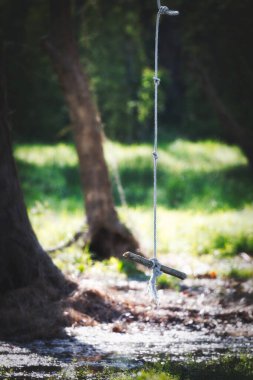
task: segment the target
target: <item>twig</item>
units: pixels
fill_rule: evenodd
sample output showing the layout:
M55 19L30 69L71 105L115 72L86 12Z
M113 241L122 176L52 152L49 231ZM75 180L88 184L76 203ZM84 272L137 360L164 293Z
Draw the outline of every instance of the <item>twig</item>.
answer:
M128 260L133 261L137 263L141 264L151 269L153 267L153 263L152 261L141 256L133 253L131 252L125 252L123 255L124 258ZM160 270L165 273L173 276L183 280L184 279L187 277L185 273L182 272L166 266L161 264L160 265Z
M88 239L88 233L83 231L79 231L75 233L73 237L71 237L68 241L59 243L58 245L52 248L46 249L47 254L48 253L51 253L62 250L69 247L74 244L80 239L83 238L84 244L85 245Z

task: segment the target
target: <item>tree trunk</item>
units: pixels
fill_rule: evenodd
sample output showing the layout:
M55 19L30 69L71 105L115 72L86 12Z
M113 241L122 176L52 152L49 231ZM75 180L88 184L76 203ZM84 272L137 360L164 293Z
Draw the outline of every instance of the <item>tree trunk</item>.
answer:
M63 285L65 280L62 274L54 265L48 255L44 252L37 239L30 224L23 198L12 153L9 129L6 117L6 109L2 77L0 73L0 150L1 154L0 167L0 295L10 290L27 286L39 279L58 287Z
M87 74L82 67L80 62L77 44L75 40L72 25L71 5L70 0L50 0L51 12L51 28L49 38L45 39L43 44L51 59L59 80L69 111L72 124L73 134L79 159L81 180L84 196L89 233L90 249L97 254L98 258L104 258L121 255L125 250L136 249L138 244L128 229L120 223L114 205L108 171L104 157L101 126L97 110L93 101Z

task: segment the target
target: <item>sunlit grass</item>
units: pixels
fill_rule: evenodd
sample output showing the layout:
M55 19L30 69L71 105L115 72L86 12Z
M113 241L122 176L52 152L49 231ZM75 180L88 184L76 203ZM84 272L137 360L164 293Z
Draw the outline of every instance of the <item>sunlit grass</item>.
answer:
M247 166L247 161L245 157L237 147L230 147L224 144L212 141L191 142L179 139L171 143L161 143L159 149L159 165L166 166L168 171L179 172L195 170L193 171L211 172L216 169L220 170L240 165ZM135 166L134 161L137 161L141 167L145 163L144 167L152 166L152 153L153 149L151 145L147 144L135 145L124 145L117 143L113 143L109 141L105 146L105 151L108 162L112 163L115 159L119 165L128 162Z
M137 380L144 380L148 379L159 380L182 380L186 379L191 380L214 380L218 379L227 380L248 380L252 379L252 368L253 370L252 358L246 356L236 357L228 355L217 360L212 360L208 359L205 361L200 362L195 360L185 359L184 362L172 363L168 361L164 363L159 363L149 366L151 367L156 367L150 371L141 371L136 373L134 378ZM127 376L121 378L127 380ZM150 372L151 377L148 377Z
M230 278L236 280L242 281L246 281L253 278L253 268L236 268L234 267L229 271L225 273L224 274L225 277Z
M250 177L246 159L238 148L225 145L220 143L209 141L195 143L181 140L177 140L169 144L161 144L159 151L158 170L158 203L167 208L179 209L204 210L211 211L221 209L228 209L242 207L252 202L253 183ZM146 144L127 146L108 142L105 147L106 156L111 168L116 165L120 173L128 204L132 206L141 205L149 208L152 203L152 183L153 179L152 168L152 146Z
M55 164L57 167L76 166L78 161L76 153L75 148L72 144L65 144L61 144L53 145L31 144L24 144L15 146L15 155L18 159L27 163L28 164L35 165L41 167L48 166L53 167Z
M204 380L252 380L253 366L252 357L245 355L236 356L232 354L228 354L212 360L209 358L201 361L197 358L186 357L182 360L173 362L163 356L154 355L153 362L144 362L141 368L135 368L120 370L110 365L104 365L104 367L97 366L95 361L94 366L82 365L75 366L76 363L70 363L69 367L64 368L61 372L53 371L56 373L50 376L51 380L81 379L108 380ZM0 367L0 376L4 379L13 379L13 370L8 368ZM51 370L50 366L48 369Z
M217 380L252 380L253 361L251 357L246 355L236 356L229 354L214 360L208 358L204 361L187 357L182 361L172 362L164 357L157 357L156 361L144 364L143 368L127 370L119 372L112 368L106 368L101 371L101 373L97 372L94 378L98 380L108 379L109 380L128 380L132 379L137 380ZM88 377L90 373L89 369L78 368L77 373L77 378L79 379Z
M44 207L55 212L68 212L75 213L84 208L81 194L78 167L78 161L74 146L70 144L59 144L50 146L35 144L33 145L19 145L15 147L15 155L17 160L22 187L25 195L26 203L31 212L39 207L42 211Z
M160 143L158 182L158 253L169 253L233 255L243 251L253 254L253 180L248 168L246 160L238 148L211 141L195 142L177 140L169 144ZM43 246L47 248L66 240L82 226L84 219L83 199L80 187L77 158L74 146L70 144L58 144L52 146L36 144L32 145L16 145L15 150L21 181L33 226ZM105 146L106 157L110 168L115 199L121 219L131 228L138 238L146 254L151 254L152 250L153 213L152 208L153 189L152 158L152 146L147 144L137 145L122 145L117 143L107 142ZM78 268L79 272L84 271L82 254L73 247L66 253L53 254L59 267L70 269ZM121 206L116 182L113 173L118 170L128 206Z
M147 371L141 370L131 375L129 374L127 375L125 374L113 376L112 375L111 380L128 380L132 379L139 380L179 380L179 377L166 373L155 373L157 372L153 370Z
M219 211L210 213L204 211L186 211L180 210L176 211L172 211L162 208L158 208L158 249L162 252L198 254L206 254L208 253L228 255L245 251L253 252L253 207L249 207L241 210ZM124 218L127 211L121 210L122 219L131 226L136 235L139 236L143 244L145 251L150 252L152 249L153 240L152 229L152 210L137 208L128 212L130 217Z

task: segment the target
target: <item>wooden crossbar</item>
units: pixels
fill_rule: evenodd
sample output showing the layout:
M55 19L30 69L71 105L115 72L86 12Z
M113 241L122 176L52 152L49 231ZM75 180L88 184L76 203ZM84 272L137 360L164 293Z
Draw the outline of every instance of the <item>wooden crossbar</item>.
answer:
M128 260L133 261L137 263L141 264L151 269L153 267L153 263L151 260L144 258L144 257L128 251L123 254L123 257ZM185 273L182 272L172 268L168 267L164 265L160 264L160 270L165 273L173 276L183 280L187 277Z

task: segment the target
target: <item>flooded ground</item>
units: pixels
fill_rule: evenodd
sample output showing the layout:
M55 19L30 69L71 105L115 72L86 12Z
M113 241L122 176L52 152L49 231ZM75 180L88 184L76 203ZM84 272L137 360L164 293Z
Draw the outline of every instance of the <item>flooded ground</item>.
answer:
M146 282L115 278L111 276L97 279L93 276L82 278L82 286L87 289L98 290L105 307L109 298L111 302L107 308L117 304L122 311L113 322L107 323L102 322L99 308L89 316L89 327L86 318L83 322L84 326L73 326L65 330L66 336L60 339L46 340L38 340L24 344L12 342L0 342L0 379L22 379L57 378L74 379L76 370L82 368L89 369L85 376L80 378L94 379L98 376L95 372L108 367L124 371L133 368L141 368L148 363L162 362L168 360L182 363L190 358L196 362L202 362L208 359L217 359L228 354L234 356L247 355L249 361L253 359L253 312L252 299L253 285L252 280L240 282L232 280L201 278L190 279L181 284L178 289L163 289L159 291L160 305L158 309L151 306L146 290Z

